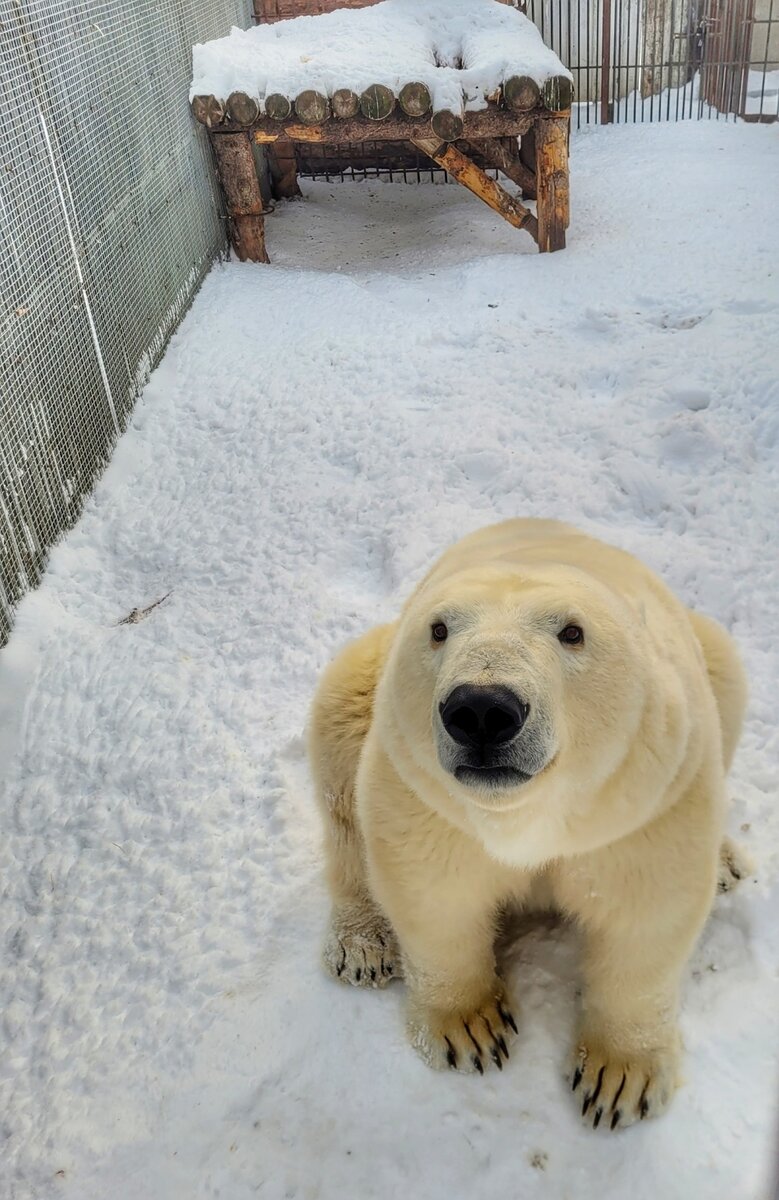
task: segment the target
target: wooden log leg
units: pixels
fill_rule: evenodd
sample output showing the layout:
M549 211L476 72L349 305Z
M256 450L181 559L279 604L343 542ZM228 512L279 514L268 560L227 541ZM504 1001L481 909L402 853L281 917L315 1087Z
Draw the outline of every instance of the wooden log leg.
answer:
M517 138L497 138L481 141L465 141L465 147L481 155L488 166L496 168L520 187L523 196L532 199L536 198L535 170L531 171L520 161Z
M458 182L476 195L516 228L524 228L537 240L538 228L535 216L496 181L492 179L455 146L435 138L423 137L413 137L410 141L441 166Z
M521 135L519 149L519 155L521 163L531 172L535 181L536 166L535 129L532 125L531 128Z
M265 245L262 197L250 137L247 132L227 133L212 131L210 135L216 161L218 175L224 196L229 219L231 244L240 261L269 262Z
M290 139L279 139L269 151L272 193L275 199L288 199L300 197L302 193L298 183L296 158L294 144Z
M539 115L536 120L536 173L539 252L550 252L563 249L566 243L565 233L569 220L569 189L567 143L567 124L570 117L566 115Z

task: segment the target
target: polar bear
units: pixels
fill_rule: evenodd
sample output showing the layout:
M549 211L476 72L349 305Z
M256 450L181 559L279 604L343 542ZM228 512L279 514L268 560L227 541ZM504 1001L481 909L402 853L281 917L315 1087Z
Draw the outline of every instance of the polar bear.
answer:
M430 1065L482 1073L490 1061L501 1070L517 1031L514 1005L496 968L494 944L499 917L509 906L549 906L577 921L583 935L583 999L568 1076L587 1123L616 1129L664 1110L677 1084L680 1050L676 1018L680 977L719 887L727 887L746 870L738 849L723 836L726 775L738 741L746 699L745 679L731 638L715 622L685 608L659 579L633 556L555 521L518 518L468 536L445 552L412 594L397 622L374 629L342 652L325 673L314 701L310 733L310 758L324 820L332 918L323 958L334 977L377 987L402 974L408 989L408 1030L412 1044Z

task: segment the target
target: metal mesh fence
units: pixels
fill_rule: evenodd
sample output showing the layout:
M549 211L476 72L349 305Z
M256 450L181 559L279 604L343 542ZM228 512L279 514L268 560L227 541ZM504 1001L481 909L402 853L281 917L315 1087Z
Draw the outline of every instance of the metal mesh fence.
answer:
M187 101L192 43L224 35L232 25L249 25L249 0L143 0L123 5L96 0L0 0L0 644L6 639L15 602L40 576L48 546L77 518L82 501L105 462L153 365L211 262L224 247L224 224L213 182L207 139L192 121Z
M544 38L573 72L577 95L576 117L578 124L724 118L767 121L779 120L779 0L525 0L521 4Z

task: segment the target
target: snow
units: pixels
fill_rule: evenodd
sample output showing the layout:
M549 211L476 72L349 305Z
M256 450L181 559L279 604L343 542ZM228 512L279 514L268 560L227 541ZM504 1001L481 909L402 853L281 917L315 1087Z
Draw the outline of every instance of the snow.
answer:
M776 128L711 122L588 129L574 136L570 248L549 257L456 185L306 184L306 201L281 205L267 223L272 266L216 266L170 345L77 528L54 550L42 587L25 599L1 661L0 1026L1 1195L12 1200L204 1200L475 1197L767 1200L779 1088L779 926L776 685L778 675L776 518L779 387L776 363L779 159ZM394 613L432 557L463 532L516 513L562 517L639 554L686 599L725 622L741 645L753 687L747 727L732 776L731 831L757 862L756 877L719 900L683 984L686 1078L667 1116L612 1137L582 1128L562 1076L576 1009L577 943L572 930L534 926L508 952L510 984L520 1002L520 1038L506 1070L480 1078L430 1072L405 1042L401 983L381 992L353 990L326 978L317 961L328 907L320 872L320 834L302 749L306 714L317 673L345 638ZM171 593L136 624L117 622Z
M762 71L754 70L748 70L745 112L752 114L761 114L767 116L779 117L779 69Z
M555 74L572 78L553 51L546 47L536 26L519 11L493 0L387 0L362 10L343 10L312 17L302 17L243 30L234 27L228 37L193 46L193 77L190 96L213 95L224 100L235 90L260 99L275 92L293 98L310 88L329 96L340 87L360 93L375 82L389 86L397 96L405 82L424 82L430 90L434 108L483 109L489 96L511 75L527 75L541 85Z

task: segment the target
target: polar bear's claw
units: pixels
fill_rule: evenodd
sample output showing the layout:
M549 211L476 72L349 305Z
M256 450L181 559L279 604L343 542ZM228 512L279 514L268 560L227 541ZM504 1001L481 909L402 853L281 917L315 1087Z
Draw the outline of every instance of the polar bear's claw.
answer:
M335 912L323 951L324 966L333 977L356 986L382 987L400 975L398 948L394 933L386 920L381 914L368 910L357 911L351 910Z
M435 1068L448 1068L462 1072L483 1074L490 1061L502 1072L504 1062L509 1060L509 1045L517 1030L516 1022L503 1001L489 998L480 1006L467 1013L418 1008L409 1019L409 1032L412 1044L424 1060Z
M612 1131L660 1114L669 1104L676 1085L677 1051L672 1047L652 1053L622 1054L611 1049L605 1042L594 1039L584 1039L577 1048L572 1079L572 1091L576 1092L581 1087L581 1116L595 1129L602 1123Z

